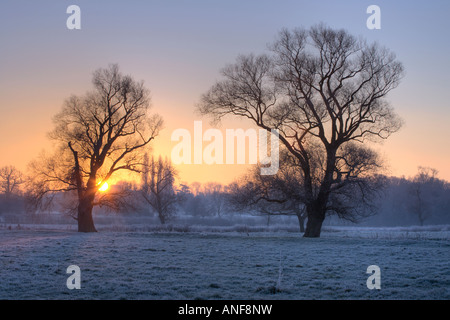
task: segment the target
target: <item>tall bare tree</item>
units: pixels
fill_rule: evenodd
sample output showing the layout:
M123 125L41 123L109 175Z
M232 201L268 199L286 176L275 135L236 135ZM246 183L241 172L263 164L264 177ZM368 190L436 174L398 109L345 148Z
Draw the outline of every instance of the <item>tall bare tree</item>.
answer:
M271 52L265 55L256 55L239 56L235 64L229 65L222 70L223 79L217 82L201 99L198 108L202 114L211 116L216 122L228 115L247 118L259 127L267 130L278 129L280 141L298 161L302 171L308 221L304 237L319 237L326 214L334 210L330 205L330 200L335 192L344 190L348 180L354 179L359 175L357 166L349 171L347 160L352 154L347 152L347 145L355 146L368 140L386 139L401 127L401 121L386 100L386 95L398 85L403 75L403 67L392 52L376 44L369 44L343 30L335 30L319 24L309 29L282 30L276 41L270 46ZM340 206L338 213L345 216L346 211ZM315 156L320 159L320 165L316 166Z
M145 200L150 206L152 210L158 214L161 224L164 224L172 218L175 212L178 199L174 189L174 185L176 172L174 168L168 159L163 160L161 156L156 161L153 156L149 162L148 155L145 155L144 164L144 170L142 174L142 194Z
M56 193L72 191L76 193L76 206L79 232L96 232L91 211L95 205L100 204L98 194L99 188L114 175L123 171L139 172L142 161L141 151L156 137L162 126L162 120L158 115L149 116L149 107L150 101L149 92L142 82L135 81L131 76L120 74L118 65L111 65L107 68L95 71L92 78L93 90L82 96L72 96L66 100L62 109L54 118L55 127L49 137L57 143L58 149L55 155L42 157L30 164L32 180L31 196L38 205L47 200L51 201Z
M8 196L18 192L20 186L25 182L22 172L21 172L13 166L5 166L0 169L0 192Z

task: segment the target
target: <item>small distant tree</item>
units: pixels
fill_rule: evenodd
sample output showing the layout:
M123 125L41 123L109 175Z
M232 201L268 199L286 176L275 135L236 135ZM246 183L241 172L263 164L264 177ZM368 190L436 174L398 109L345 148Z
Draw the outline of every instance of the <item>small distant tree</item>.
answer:
M190 184L190 190L192 190L192 192L196 197L199 193L200 194L202 186L201 183L197 182L194 182Z
M443 183L437 178L438 171L435 169L427 167L418 167L418 173L412 179L408 192L408 208L411 213L416 216L419 222L420 226L423 226L425 221L431 217L439 195L437 191L438 188L442 190L445 188L439 186Z
M186 200L183 204L184 212L188 215L198 217L204 217L213 215L214 213L211 209L210 203L209 201L210 199L202 192L201 192L196 195L193 195Z
M0 169L0 193L7 195L5 196L10 196L18 192L21 185L25 182L23 174L17 169L13 166L5 166Z
M160 220L161 224L164 224L174 217L176 210L176 205L178 201L178 198L174 188L176 172L170 161L166 158L164 161L161 156L156 161L152 155L151 161L146 153L144 157L144 168L142 174L142 195L145 200L150 206L153 211L156 212Z
M271 216L296 216L299 223L300 233L305 231L304 225L306 219L305 200L304 191L302 187L302 176L295 159L284 150L280 153L280 167L276 175L261 175L261 166L254 166L247 175L243 177L239 183L234 183L229 186L230 192L229 202L235 211L248 211L260 215L266 215L268 224Z
M213 215L220 217L224 213L226 205L226 195L224 191L224 186L219 183L210 182L204 185L204 190L205 196L208 200L210 211Z
M20 171L13 166L5 166L0 169L0 213L13 212L17 213L24 211L24 199L22 195L22 190L21 186L25 183L25 178L21 171Z

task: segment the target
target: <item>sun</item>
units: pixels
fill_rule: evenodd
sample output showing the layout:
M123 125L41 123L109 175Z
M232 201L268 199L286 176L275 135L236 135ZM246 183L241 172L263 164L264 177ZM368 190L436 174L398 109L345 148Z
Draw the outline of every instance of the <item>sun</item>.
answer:
M104 182L98 190L102 192L104 192L108 190L109 188L109 186L107 182L105 182L105 184Z

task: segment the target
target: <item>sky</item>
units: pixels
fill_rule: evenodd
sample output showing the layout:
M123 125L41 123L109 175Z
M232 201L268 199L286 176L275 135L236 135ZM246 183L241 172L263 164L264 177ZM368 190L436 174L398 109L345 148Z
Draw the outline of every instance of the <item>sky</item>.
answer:
M389 175L412 177L420 166L433 167L439 171L439 177L450 181L450 148L447 140L450 136L450 108L447 96L450 79L450 41L447 33L450 28L450 0L420 1L345 0L339 1L236 0L86 1L45 1L1 0L0 5L0 166L13 165L25 172L29 162L38 156L42 149L52 149L52 144L46 135L53 128L52 117L60 110L65 99L73 94L80 95L91 89L92 71L118 62L122 72L144 81L152 96L152 111L160 114L165 119L165 128L152 146L155 154L170 156L171 149L177 144L170 139L172 131L183 128L193 131L194 121L202 120L204 129L209 128L208 120L195 113L195 106L201 97L220 77L220 71L227 63L232 63L239 54L264 53L281 28L307 27L322 22L333 28L342 28L371 42L376 41L393 51L405 67L407 73L399 86L387 97L404 122L403 128L383 143L375 146L386 160ZM187 182L201 182L214 181L228 183L239 177L249 168L245 165L180 165L178 169L179 180ZM67 7L74 4L81 8L81 30L70 30L66 27ZM369 30L366 25L368 5L378 5L381 10L381 30ZM222 127L249 128L251 123L236 119L223 122Z

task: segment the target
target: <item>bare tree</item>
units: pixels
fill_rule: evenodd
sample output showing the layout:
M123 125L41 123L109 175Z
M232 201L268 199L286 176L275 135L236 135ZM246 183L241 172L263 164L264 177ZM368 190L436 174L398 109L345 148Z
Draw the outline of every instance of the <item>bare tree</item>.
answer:
M261 174L260 165L251 168L248 174L243 177L238 183L234 183L229 186L229 192L230 196L229 201L234 210L239 211L243 211L254 212L259 215L267 215L269 225L271 216L297 216L300 228L300 232L304 232L304 223L306 218L302 182L303 178L294 157L283 149L280 156L280 166L278 172L274 175L269 176Z
M308 195L304 187L304 176L298 161L292 154L283 148L280 154L280 165L278 173L271 176L261 175L260 166L253 168L240 184L235 185L231 193L231 200L236 210L252 210L268 216L289 215L297 216L301 233L305 232L304 224L307 219L306 205L308 200ZM381 165L379 158L372 150L351 144L347 144L345 149L339 151L337 158L347 160L342 163L338 162L336 170L340 176L345 175L345 178L340 177L341 184L336 184L331 192L327 207L327 214L336 214L341 218L352 222L356 222L377 212L377 201L382 194L385 183L385 177L381 175L372 175ZM320 158L316 157L313 162L316 168L320 168ZM321 179L320 174L323 170L319 169L314 177Z
M21 171L10 165L11 166L5 166L0 168L0 213L21 212L24 208L24 199L22 195L22 186L25 182L25 178Z
M153 156L149 164L148 155L145 155L144 166L144 170L142 174L142 194L145 200L156 213L158 214L161 224L164 224L172 218L176 210L176 204L178 199L174 189L174 184L176 172L174 168L168 159L163 160L160 156L156 162Z
M197 182L192 182L190 185L190 189L191 189L193 194L196 196L199 194L200 194L201 187L202 187L201 183Z
M413 178L409 187L408 194L409 201L408 202L408 208L412 214L416 216L421 226L423 226L426 219L431 217L434 203L437 200L438 194L434 194L436 187L442 185L442 181L437 178L438 171L435 169L427 167L418 167L418 173Z
M5 166L0 169L0 192L8 196L9 196L19 191L19 187L25 182L22 172L21 172L13 166Z
M203 187L205 195L209 200L209 209L212 213L214 215L221 217L225 209L226 203L227 205L225 190L224 192L224 187L221 183L209 182L204 185Z
M334 203L346 196L356 184L348 184L347 181L355 180L358 175L358 168L346 163L351 153L346 152L348 145L355 146L369 140L386 139L401 127L401 121L386 100L386 95L398 85L403 73L403 66L390 51L375 44L368 44L343 30L335 30L319 24L309 29L282 30L272 46L270 55L256 55L239 56L235 63L224 68L222 72L224 79L216 83L201 99L198 109L202 114L211 116L216 122L228 115L247 118L257 126L267 130L278 129L280 141L298 161L302 172L306 211L308 219L304 237L319 237L323 222L328 212L337 212L341 217L351 213L342 206L330 208L330 200L340 192L340 197L334 197Z
M66 100L61 112L54 117L55 128L49 135L57 144L59 150L52 156L42 155L40 159L32 162L30 166L32 179L31 183L30 194L36 205L52 202L56 193L75 191L78 228L80 232L96 232L92 216L93 207L102 203L98 196L99 188L114 175L123 171L139 172L142 163L140 150L144 149L157 135L162 125L162 119L156 115L150 117L148 113L150 100L149 93L142 82L135 81L132 77L120 73L117 65L111 65L107 68L95 71L93 75L93 90L82 96L73 96Z

